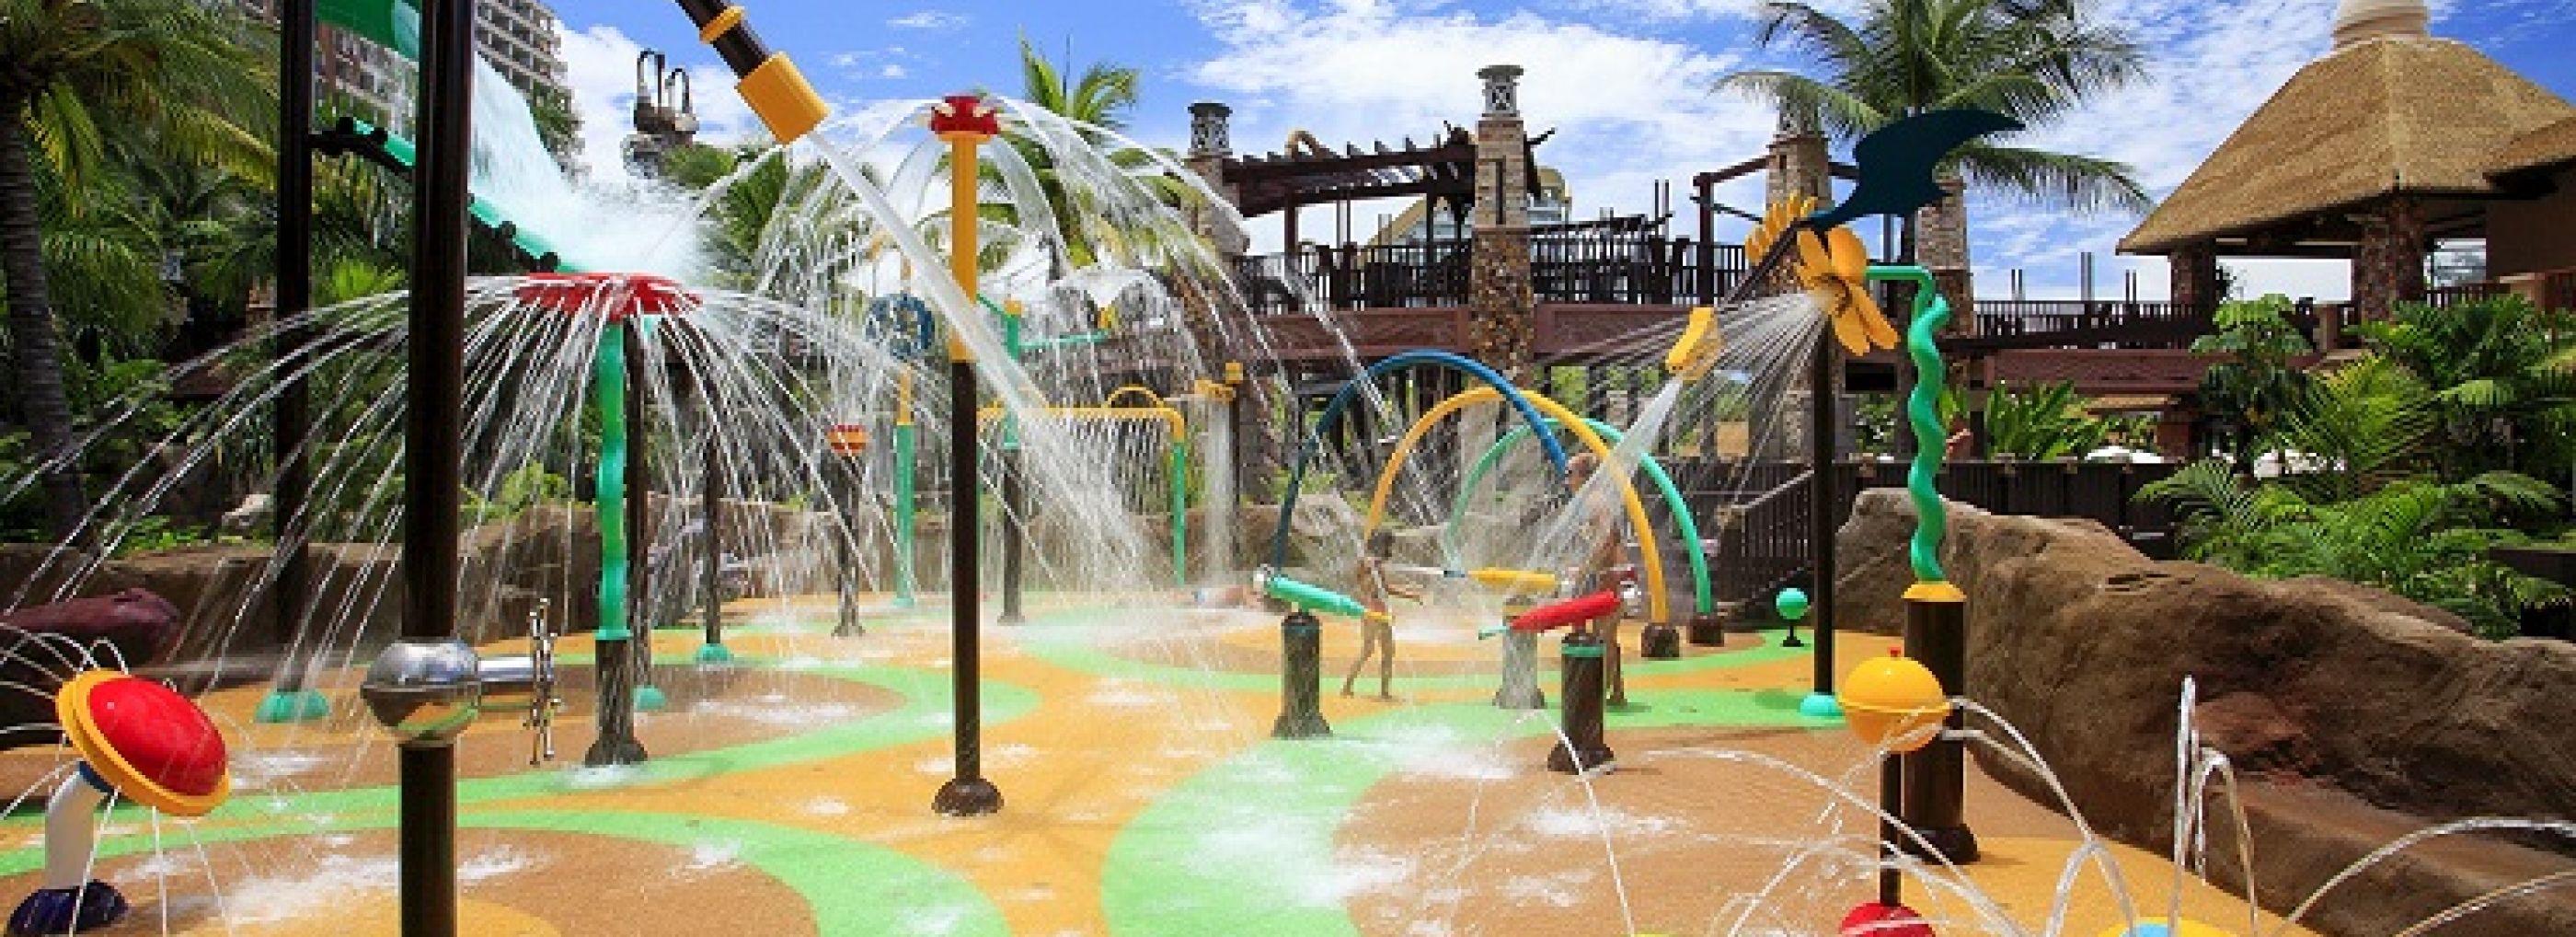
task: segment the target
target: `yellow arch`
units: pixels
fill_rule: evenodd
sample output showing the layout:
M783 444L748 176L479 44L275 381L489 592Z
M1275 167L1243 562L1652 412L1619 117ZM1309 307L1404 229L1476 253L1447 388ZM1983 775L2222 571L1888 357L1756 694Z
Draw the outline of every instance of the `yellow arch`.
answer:
M1166 427L1174 444L1186 444L1186 419L1178 409L1170 407L1103 407L1047 407L1042 410L1047 416L1072 421L1107 422L1159 422ZM1005 411L1000 406L988 406L978 412L979 423L988 423L1003 416Z
M1131 395L1141 396L1147 400L1150 406L1163 409L1174 409L1167 400L1151 389L1142 385L1130 384L1117 388L1104 398L1100 406L1106 408L1118 406L1121 399Z
M1491 387L1477 387L1446 399L1422 414L1401 438L1379 476L1364 523L1363 534L1374 530L1381 520L1397 473L1423 436L1440 420L1471 405L1499 402L1502 396ZM1664 571L1650 518L1627 472L1616 476L1628 521L1638 537L1641 559L1647 576L1646 589L1651 623L1669 623ZM1520 392L1535 408L1572 434L1605 465L1610 465L1612 449L1580 416L1545 396L1522 388Z

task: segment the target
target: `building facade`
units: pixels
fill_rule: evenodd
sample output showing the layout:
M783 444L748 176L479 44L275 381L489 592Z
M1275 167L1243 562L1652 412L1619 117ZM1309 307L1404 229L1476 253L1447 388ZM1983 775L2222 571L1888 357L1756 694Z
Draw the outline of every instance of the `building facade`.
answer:
M542 0L485 0L477 5L477 47L483 58L524 97L534 100L547 96L570 105L557 16ZM414 117L417 66L397 52L363 36L324 24L319 28L317 58L323 97L342 97L379 117L385 126L407 132ZM242 0L243 5L274 23L278 0Z

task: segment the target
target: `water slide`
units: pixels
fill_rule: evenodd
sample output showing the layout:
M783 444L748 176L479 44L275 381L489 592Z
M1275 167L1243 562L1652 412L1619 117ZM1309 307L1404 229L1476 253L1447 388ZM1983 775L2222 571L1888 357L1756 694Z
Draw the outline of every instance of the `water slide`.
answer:
M414 168L416 148L410 140L353 118L342 118L335 127L317 134L314 143L315 152L356 155L409 178ZM477 225L493 231L509 241L531 267L540 271L580 272L566 263L548 242L507 218L501 209L478 196L469 205L469 215Z
M420 23L416 0L317 0L317 17L321 22L373 41L415 62L420 48ZM345 153L368 159L409 178L414 168L416 149L411 141L365 122L344 118L337 127L318 134L314 145L318 152ZM540 270L570 271L552 243L506 216L501 208L478 195L468 207L474 222L501 235L517 249L531 266ZM552 154L536 154L550 161Z

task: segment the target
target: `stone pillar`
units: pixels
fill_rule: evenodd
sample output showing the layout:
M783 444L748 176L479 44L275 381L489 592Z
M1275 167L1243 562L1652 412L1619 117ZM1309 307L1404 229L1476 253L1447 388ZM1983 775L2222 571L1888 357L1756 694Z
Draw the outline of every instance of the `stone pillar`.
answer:
M1218 102L1199 102L1191 105L1191 142L1185 165L1204 180L1207 186L1232 205L1240 205L1239 189L1224 179L1222 164L1230 155L1230 107ZM1200 205L1190 213L1193 231L1208 240L1222 256L1241 256L1248 248L1248 237L1226 212Z
M2196 242L2175 248L2168 256L2170 301L2179 308L2204 311L2213 310L2223 300L2214 243Z
M1963 180L1954 173L1946 173L1938 180L1944 194L1940 201L1919 211L1916 220L1916 257L1918 264L1931 272L1939 289L1954 311L1950 332L1973 335L1975 327L1972 275ZM1904 317L1902 310L1889 310L1892 317L1901 321Z
M1821 207L1832 200L1829 156L1826 138L1816 128L1812 119L1785 109L1780 116L1778 128L1768 150L1766 205L1780 202L1795 194L1814 196Z
M1833 200L1829 160L1824 136L1817 130L1811 117L1783 110L1770 150L1771 168L1767 197L1774 203L1796 193L1815 197L1818 210L1832 206ZM1808 413L1813 394L1809 368L1802 363L1792 369L1789 385L1782 393L1779 407L1757 407L1749 417L1750 453L1754 458L1804 461L1808 456ZM1841 370L1836 370L1837 386L1831 389L1839 398ZM1829 333L1823 333L1820 340L1832 341Z
M1529 378L1535 302L1532 286L1527 185L1527 145L1524 124L1517 105L1517 81L1523 70L1515 65L1492 65L1477 72L1484 82L1485 110L1476 127L1476 211L1471 252L1469 293L1471 344L1475 357L1520 384Z
M2420 203L2411 198L2401 196L2389 198L2362 220L2363 233L2352 263L2353 321L2378 321L2388 319L2397 303L2421 302L2425 294L2423 258L2426 235Z

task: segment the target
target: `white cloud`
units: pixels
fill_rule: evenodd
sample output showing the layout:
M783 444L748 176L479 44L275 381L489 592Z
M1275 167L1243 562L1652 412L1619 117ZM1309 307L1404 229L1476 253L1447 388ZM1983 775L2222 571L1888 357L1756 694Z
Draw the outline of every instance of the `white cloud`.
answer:
M1435 140L1445 122L1470 125L1482 108L1477 69L1500 62L1524 66L1520 102L1532 133L1558 131L1538 152L1541 162L1564 171L1584 213L1601 204L1641 209L1655 179L1676 179L1760 152L1773 123L1763 108L1706 90L1738 60L1674 41L1519 12L1497 18L1433 7L1414 12L1386 0L1251 0L1197 8L1222 51L1189 71L1195 83L1234 93L1236 148L1247 153L1274 150L1291 130L1305 129L1330 144ZM1255 250L1276 249L1276 224L1254 225ZM1355 208L1364 230L1374 213L1395 208ZM1327 227L1305 224L1300 230L1326 234Z
M928 9L889 19L886 25L897 28L943 31L961 28L970 22L969 18L961 14L933 9Z
M902 65L889 63L881 67L878 71L878 76L887 79L900 79L908 76L908 72Z
M635 100L636 60L643 47L614 26L601 25L578 31L558 26L566 69L566 81L572 93L574 106L582 121L581 158L592 177L610 180L627 179L620 143L632 132L632 111ZM760 124L732 89L735 79L722 66L710 62L674 65L688 70L694 105L701 124L699 139L710 143L734 140L755 132Z
M1221 51L1186 72L1191 81L1218 90L1235 109L1235 148L1246 153L1276 150L1291 129L1307 129L1329 144L1431 137L1444 122L1468 124L1480 109L1475 69L1501 61L1524 65L1522 106L1532 132L1559 131L1539 152L1541 161L1566 172L1583 216L1612 205L1624 214L1645 209L1653 179L1685 185L1690 175L1761 154L1773 127L1766 108L1706 91L1719 75L1757 63L1812 67L1789 52L1762 53L1752 47L1752 0L1562 0L1555 9L1582 11L1583 23L1531 13L1477 14L1444 3L1407 0L1200 0L1195 9ZM2063 120L2014 142L2101 156L2129 163L2156 197L2168 193L2300 66L2326 51L2336 0L2290 0L2219 8L2205 0L2136 0L2094 7L2145 45L2151 72L2138 84L2102 95ZM2136 270L2143 298L2162 298L2167 278L2161 259L2118 257L2114 246L2140 219L2119 213L2082 216L1995 196L1978 196L1970 208L1981 292L2003 296L2012 267L2025 268L2033 296L2073 296L2078 286L2080 253L2095 253L2097 294L2119 296L2125 271ZM2233 261L2247 291L2340 298L2348 291L2341 262ZM1751 208L1762 198L1757 179L1720 189L1721 202ZM1301 231L1318 240L1330 232L1330 214L1319 209L1302 218ZM1278 224L1255 224L1255 251L1277 249ZM2505 0L2525 14L2564 7L2569 0ZM1362 232L1392 205L1355 208ZM1818 6L1846 16L1862 5L1855 0L1829 0ZM1687 42L1667 37L1683 22L1702 22ZM2436 2L2437 14L2447 16L2459 1ZM1744 226L1727 221L1721 235L1735 237Z

